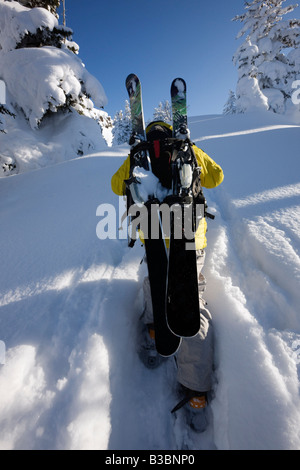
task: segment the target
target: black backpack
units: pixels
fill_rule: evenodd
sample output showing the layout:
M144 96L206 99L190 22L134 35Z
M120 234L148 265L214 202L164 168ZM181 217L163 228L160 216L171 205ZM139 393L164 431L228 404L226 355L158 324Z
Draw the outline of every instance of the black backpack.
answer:
M159 122L155 123L151 123L147 126L146 135L147 141L149 145L149 151L152 170L153 174L157 177L165 188L171 189L172 185L171 160L172 152L172 130L168 127Z
M130 155L130 168L132 169L136 164L134 156L144 150L149 153L151 164L151 169L153 173L159 180L164 187L168 189L172 189L172 160L177 153L181 149L183 141L173 138L171 126L161 121L154 121L147 126L146 133L146 141L143 141L132 148ZM189 141L189 149L191 158L195 169L193 177L193 194L194 198L198 196L202 189L200 181L200 173L196 170L197 166L197 161L192 148L193 143Z
M183 141L173 138L171 127L162 122L152 122L147 126L146 133L147 140L139 143L131 149L130 156L130 166L131 170L136 164L135 157L136 153L140 155L145 151L149 153L151 164L151 170L165 188L172 189L172 160L178 151L180 151ZM204 212L203 216L213 218L215 217L206 212L206 203L201 186L200 173L197 162L196 157L192 148L193 143L189 141L189 147L190 155L194 163L194 167L192 189L194 204L202 204L204 208ZM127 200L127 206L128 210L133 203L132 197L129 190L126 190ZM133 244L128 245L133 247ZM146 153L143 158L145 158Z

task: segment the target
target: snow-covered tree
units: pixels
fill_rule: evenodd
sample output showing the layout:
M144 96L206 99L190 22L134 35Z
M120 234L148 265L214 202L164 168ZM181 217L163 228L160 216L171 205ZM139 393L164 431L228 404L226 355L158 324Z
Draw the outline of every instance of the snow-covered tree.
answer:
M124 143L128 143L129 140L132 133L132 127L131 118L130 105L127 99L125 102L125 113L121 110L117 112L113 120L113 142L118 145Z
M2 114L4 119L5 115L15 116L14 115L14 114L8 110L6 106L2 104L0 104L0 114ZM4 127L4 123L1 119L1 115L0 118L0 132L5 132Z
M226 115L235 114L236 112L236 98L235 93L231 90L229 90L229 94L228 99L225 104L223 110L223 114Z
M113 128L112 132L113 138L113 143L118 145L125 142L125 140L123 134L123 125L124 119L123 112L124 111L120 110L115 115L113 119Z
M30 8L41 7L46 9L52 13L54 15L58 16L57 14L57 10L60 5L60 0L17 0L20 4L26 7Z
M73 48L74 43L65 42L64 38L72 33L70 29L60 26L54 15L44 8L27 8L14 1L8 2L1 0L0 5L0 46L1 50L0 67L2 77L6 83L7 89L16 100L16 104L21 108L28 119L32 127L38 127L44 116L51 112L56 112L60 109L73 110L90 117L95 117L94 104L101 109L106 103L106 97L102 87L98 81L88 73L80 59L69 50ZM20 81L20 72L24 79ZM74 49L78 50L78 46Z
M290 106L292 91L292 82L298 78L300 57L299 53L300 39L300 20L295 19L289 20L283 20L283 16L293 11L298 5L289 6L284 8L282 4L287 0L254 0L250 2L245 2L246 13L236 16L233 20L245 23L237 37L246 36L245 40L238 48L233 59L238 68L239 75L236 93L237 97L237 112L243 112L252 108L267 109L282 113Z
M72 29L59 25L51 27L46 23L40 25L33 31L25 31L23 36L17 44L15 48L32 47L52 46L60 48L64 45L73 52L77 54L79 51L78 45L70 39L72 36ZM60 0L44 1L46 0L18 0L19 3L31 9L39 7L39 8L43 8L50 12L58 20L57 8L60 6Z
M16 166L14 159L8 156L3 157L0 153L0 173L2 169L2 172L5 174L9 173L15 170ZM4 103L5 103L5 99L4 101L0 101L0 133L6 133L5 128L5 116L8 116L15 117L14 113L11 112ZM0 96L2 100L3 94L3 82L0 82L0 92L1 90Z
M163 100L165 101L160 102L157 108L154 109L153 117L153 121L160 120L167 123L171 123L172 121L172 113L171 106L168 100Z
M60 123L70 115L78 115L90 118L100 124L98 140L102 140L101 130L110 139L107 131L111 124L110 119L102 109L106 104L107 98L100 82L88 72L78 55L79 48L77 44L72 41L72 30L59 24L56 11L60 1L25 0L15 1L0 0L0 80L5 83L7 96L7 109L18 117L15 121L7 117L5 124L16 122L10 126L16 126L20 119L25 117L31 130L36 131L45 126L45 122L55 125L55 120ZM72 142L75 153L80 154L91 147L91 140L87 133L81 131L76 119ZM5 154L14 155L13 141ZM4 160L3 153L4 145L1 141L0 150L0 159ZM7 142L12 129L6 125L7 129L5 136ZM60 157L65 159L65 148ZM36 140L39 134L32 134ZM41 144L34 144L35 148Z

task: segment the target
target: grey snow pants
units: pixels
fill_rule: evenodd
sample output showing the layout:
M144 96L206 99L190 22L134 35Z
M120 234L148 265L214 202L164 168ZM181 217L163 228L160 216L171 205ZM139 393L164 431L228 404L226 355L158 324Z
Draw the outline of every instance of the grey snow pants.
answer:
M181 345L177 353L177 379L179 383L192 390L204 392L211 390L211 380L213 364L213 331L211 314L205 306L205 302L202 297L205 290L206 281L201 271L203 267L205 258L205 254L204 250L197 250L197 265L198 275L199 295L201 314L201 324L199 332L194 338L183 338ZM150 286L148 277L146 277L143 284L144 300L144 307L143 322L147 324L153 323L153 317L151 297Z

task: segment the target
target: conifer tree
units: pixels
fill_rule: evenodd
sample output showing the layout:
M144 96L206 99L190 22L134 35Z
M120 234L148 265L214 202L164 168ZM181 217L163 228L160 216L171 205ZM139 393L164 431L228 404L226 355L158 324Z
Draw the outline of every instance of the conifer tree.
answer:
M123 112L124 111L120 110L115 115L113 119L113 128L112 132L113 138L113 144L119 145L119 144L123 143L123 131L122 127L123 119Z
M17 44L15 48L32 47L52 46L60 48L65 44L73 53L78 53L79 49L78 45L72 41L72 30L61 26L50 29L48 26L41 25L34 32L30 31L25 31L20 40ZM60 5L60 0L16 0L21 4L27 8L31 8L32 9L38 7L43 8L50 12L54 16L58 18L57 10Z
M83 118L83 132L80 124L81 116L94 119L99 125L99 142L104 138L108 144L111 140L111 122L109 116L102 110L107 101L104 90L98 80L89 73L77 54L79 49L78 45L72 41L72 30L59 24L57 11L60 1L25 0L13 1L0 0L0 81L6 86L7 105L1 107L0 112L1 120L0 129L6 133L1 132L0 171L15 166L17 172L23 169L23 157L16 146L9 144L12 134L21 127L24 132L24 118L28 126L28 146L32 141L33 155L40 144L40 128L48 126L56 131L63 122L65 131L74 124L74 132L66 153L61 144L61 155L55 155L57 159L86 152L93 147L97 137L97 127L94 122L88 122ZM39 165L38 158L44 152L36 152L36 164ZM52 146L44 151L52 155ZM42 161L47 161L43 154ZM3 141L7 146L4 150Z
M35 98L41 101L32 107L25 91L17 97L23 101L15 103L23 110L25 115L29 120L31 127L38 127L45 116L58 111L71 112L75 110L79 113L98 120L99 116L95 110L93 101L96 97L96 108L101 108L106 100L102 87L97 80L88 73L77 55L79 48L77 44L70 40L73 31L59 24L53 14L59 5L60 1L24 0L18 1L25 7L23 11L15 8L16 2L0 2L0 15L5 14L4 18L0 20L0 49L6 53L3 57L3 63L0 62L3 78L9 91L13 94L20 84L17 69L24 63L24 74L29 73L36 69L36 76L40 80L38 84L39 93ZM28 87L27 94L29 97L32 92L32 85L27 79L24 83L24 87ZM18 30L12 30L9 20L18 26ZM15 67L16 73L10 73Z
M235 114L236 112L236 100L235 93L231 90L229 90L229 96L227 101L224 106L223 110L223 114L226 115Z
M237 90L237 110L242 112L250 108L250 103L256 107L283 113L289 105L292 92L292 84L299 74L300 19L283 20L283 16L293 11L297 5L285 7L281 6L287 0L254 0L250 2L245 2L246 13L237 16L232 20L241 22L244 24L237 37L246 36L245 41L240 45L235 54L233 60L238 67L239 75Z
M155 121L160 120L167 123L171 123L172 121L172 115L171 106L168 100L163 100L165 101L160 102L157 108L154 109L153 120Z
M40 7L44 8L51 12L53 15L58 16L57 14L57 10L60 5L60 0L17 0L18 2L24 6L29 8Z
M125 113L121 110L117 112L114 118L113 123L113 142L118 145L124 143L128 143L129 140L132 133L132 127L131 118L130 105L127 99L125 102Z

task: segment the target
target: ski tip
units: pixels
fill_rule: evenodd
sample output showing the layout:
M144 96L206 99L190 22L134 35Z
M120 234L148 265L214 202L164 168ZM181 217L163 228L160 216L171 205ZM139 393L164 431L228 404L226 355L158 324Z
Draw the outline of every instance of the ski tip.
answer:
M176 336L176 340L174 342L175 336L174 334L174 336L173 343L171 347L167 348L165 344L161 347L158 344L157 349L158 354L164 358L169 358L173 356L177 353L182 342L182 338L178 336Z
M136 74L129 74L126 79L125 84L128 94L130 98L134 95L137 89L140 89L140 81Z
M185 93L186 91L186 83L184 79L179 77L173 80L171 86L171 96L175 96L180 93Z
M191 318L189 322L187 322L179 324L178 321L175 321L170 318L167 317L167 324L169 329L173 334L174 335L180 338L191 338L196 336L199 332L201 326L200 319L200 315L198 314L194 314L196 315L192 318Z
M125 81L126 87L127 89L128 85L129 85L133 82L139 82L139 79L137 75L133 73L132 73L127 76Z

